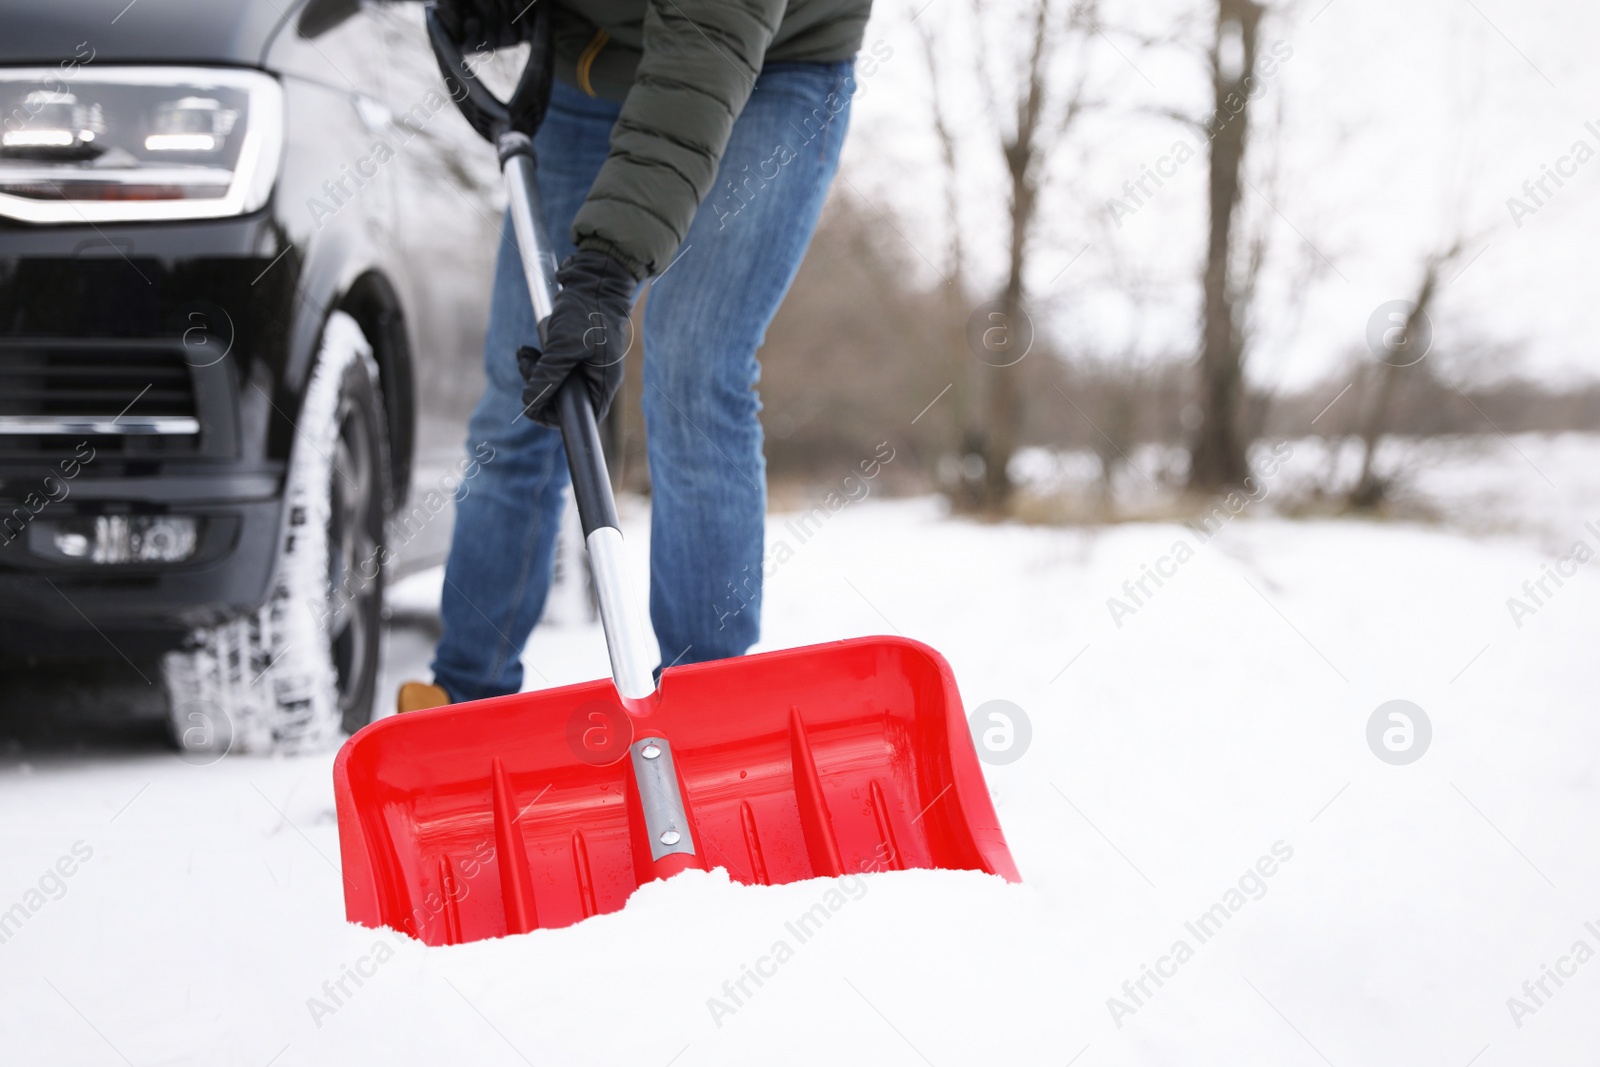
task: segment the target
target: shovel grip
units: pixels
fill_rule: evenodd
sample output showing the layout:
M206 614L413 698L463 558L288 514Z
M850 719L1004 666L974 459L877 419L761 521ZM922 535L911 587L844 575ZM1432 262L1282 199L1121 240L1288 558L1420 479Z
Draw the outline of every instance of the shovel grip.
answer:
M567 456L572 486L585 539L600 528L618 528L619 523L594 411L587 391L576 375L571 375L561 386L557 398L560 427Z
M531 136L541 123L548 107L551 91L552 39L546 4L529 4L532 14L526 24L525 37L531 49L528 61L510 98L503 102L478 79L472 62L464 55L463 43L454 40L439 17L434 3L428 3L424 10L425 27L448 91L471 126L483 137L493 143L506 132L517 131Z

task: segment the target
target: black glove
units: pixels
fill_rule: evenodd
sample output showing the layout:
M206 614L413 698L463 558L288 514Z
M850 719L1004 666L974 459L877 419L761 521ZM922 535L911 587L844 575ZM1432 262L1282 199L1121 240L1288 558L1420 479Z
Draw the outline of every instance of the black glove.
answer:
M556 273L561 288L555 298L546 333L543 351L527 345L518 350L518 364L526 383L523 395L526 414L539 424L559 428L557 392L570 374L578 375L588 390L598 420L604 418L623 378L623 360L631 341L630 310L639 279L621 262L604 251L591 249L574 252Z
M498 49L510 47L526 39L525 32L531 30L533 19L531 14L523 14L531 4L515 0L436 0L436 10L441 22L453 41L465 51L475 51L481 48Z

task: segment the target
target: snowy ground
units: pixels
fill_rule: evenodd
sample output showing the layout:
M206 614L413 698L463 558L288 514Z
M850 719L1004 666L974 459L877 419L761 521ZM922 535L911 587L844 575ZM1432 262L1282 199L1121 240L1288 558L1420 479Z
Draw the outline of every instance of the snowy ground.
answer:
M831 884L741 888L713 872L648 887L624 911L566 929L436 950L343 923L329 756L190 765L137 736L87 751L14 744L0 761L0 915L19 902L28 916L0 942L0 1031L5 1063L269 1065L386 1063L679 1065L736 1064L1418 1065L1592 1064L1600 1027L1600 803L1599 582L1585 565L1515 624L1506 604L1578 540L1600 549L1597 442L1574 438L1505 446L1427 471L1441 489L1493 493L1525 531L1469 534L1419 525L1289 521L1247 511L1207 542L1176 524L1062 530L949 521L932 500L848 504L771 577L766 622L770 648L893 629L941 648L954 666L968 704L1012 700L1031 718L1032 744L1014 764L984 768L1025 883L1016 887L976 874L915 872L865 877L830 921L730 1016L707 1009ZM597 627L571 620L537 633L528 662L552 684L605 673ZM1391 766L1368 749L1368 717L1393 698L1415 702L1431 720L1432 743L1414 764ZM388 676L420 674L431 638L421 623L438 572L419 573L398 590ZM1188 927L1219 902L1230 917L1203 942ZM1149 565L1171 574L1133 602L1125 590ZM336 1000L324 989L351 970L369 974ZM642 567L644 516L634 507L629 530Z

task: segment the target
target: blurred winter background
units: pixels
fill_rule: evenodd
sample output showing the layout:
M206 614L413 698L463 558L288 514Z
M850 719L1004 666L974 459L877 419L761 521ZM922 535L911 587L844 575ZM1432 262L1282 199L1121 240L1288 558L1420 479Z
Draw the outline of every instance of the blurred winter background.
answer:
M1026 750L984 767L1026 884L1011 888L976 877L886 876L745 1012L719 1022L706 1004L819 891L805 885L758 891L692 878L653 890L636 908L568 930L442 951L408 945L337 1019L307 1011L325 979L372 950L372 934L343 925L327 757L183 766L128 709L144 698L117 679L45 685L9 717L0 794L15 829L0 883L2 908L79 835L96 849L66 896L0 948L0 972L70 980L81 1020L35 982L0 999L16 1063L396 1062L1077 1064L1588 1064L1600 1033L1600 896L1595 552L1600 549L1600 311L1589 266L1600 230L1600 14L1582 5L1500 0L1162 0L880 0L867 31L845 163L812 250L761 356L775 539L798 512L830 516L805 549L770 575L763 648L890 630L927 640L950 658L970 708L1005 699L1032 723ZM448 517L428 522L392 591L383 688L426 674ZM478 352L439 353L418 388L431 404L414 496L424 498L455 462L480 377ZM567 581L528 650L530 686L604 675L605 655L580 581ZM610 444L634 553L643 567L649 503L635 365ZM494 233L441 252L486 278ZM1232 918L1205 948L1185 926L1222 900ZM1412 702L1398 741L1368 724L1392 700ZM1269 879L1243 880L1278 844L1292 852ZM894 457L871 482L850 478L882 446Z

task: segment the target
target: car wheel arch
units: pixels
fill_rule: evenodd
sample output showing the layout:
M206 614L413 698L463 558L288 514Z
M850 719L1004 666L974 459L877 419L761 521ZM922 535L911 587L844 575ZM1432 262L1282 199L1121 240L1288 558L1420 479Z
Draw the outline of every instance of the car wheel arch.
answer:
M389 511L399 507L406 499L414 448L416 418L415 375L407 320L397 290L385 275L377 270L367 270L354 279L336 306L356 319L371 346L378 369L388 423L391 481L388 504Z

